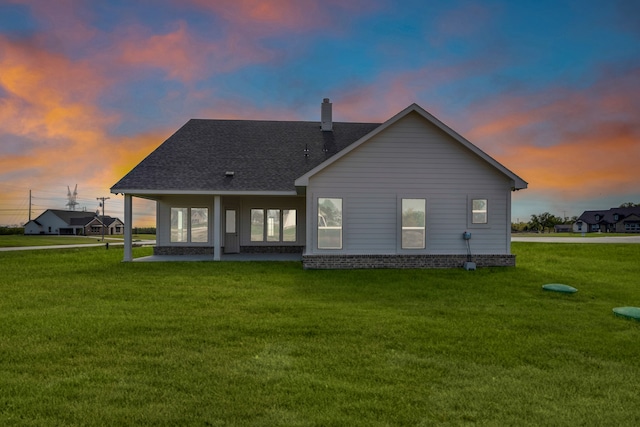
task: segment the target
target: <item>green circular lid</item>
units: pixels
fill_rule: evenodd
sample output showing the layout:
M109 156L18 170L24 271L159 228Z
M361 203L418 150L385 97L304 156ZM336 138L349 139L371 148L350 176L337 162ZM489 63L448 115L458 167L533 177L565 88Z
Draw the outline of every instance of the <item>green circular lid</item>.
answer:
M618 307L613 309L614 314L617 316L633 319L639 321L640 321L640 308L638 307Z
M555 284L548 284L541 286L545 290L552 291L566 293L573 293L577 292L577 289L573 287L563 284L557 284L553 283Z

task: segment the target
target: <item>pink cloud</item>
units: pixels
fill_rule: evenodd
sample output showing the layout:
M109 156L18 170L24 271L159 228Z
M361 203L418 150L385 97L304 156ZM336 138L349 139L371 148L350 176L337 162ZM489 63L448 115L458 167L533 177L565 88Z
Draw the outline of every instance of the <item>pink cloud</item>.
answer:
M215 1L201 0L187 0L192 4L202 9L207 10L221 17L231 25L248 33L265 35L290 31L307 31L324 27L333 27L342 22L339 15L348 11L374 10L378 7L374 1L358 0L345 1L337 0L222 0Z
M177 27L162 34L151 34L146 28L132 27L125 29L116 44L115 51L121 52L116 59L121 65L162 69L169 78L188 83L210 76L235 70L249 64L258 64L272 62L283 54L265 46L264 40L269 37L298 32L307 32L322 28L338 29L343 19L339 17L346 11L354 11L363 1L342 2L335 0L277 0L268 2L261 0L222 0L213 2L204 0L189 0L191 6L211 15L212 23L220 28L221 35L214 37L203 37L192 31L184 21L177 21Z
M365 84L358 82L349 82L336 91L334 109L342 121L384 121L414 102L419 104L433 114L440 116L437 104L425 104L420 101L428 94L432 93L441 87L467 77L470 73L493 68L495 64L473 59L452 65L446 64L431 64L415 70L396 70L379 75L376 79Z
M130 28L123 32L123 36L117 41L115 51L120 53L115 56L116 63L124 67L154 68L163 70L169 78L188 83L218 74L228 72L251 63L264 63L273 58L275 54L263 48L252 39L243 37L239 34L231 32L223 38L214 40L201 37L192 32L184 22L179 22L176 29L163 34L149 34L147 30L142 28Z
M640 109L640 101L632 89L640 77L640 69L632 69L613 75L605 74L589 89L550 88L536 94L501 96L483 103L470 113L471 128L468 137L529 182L531 191L545 192L549 195L560 194L564 197L577 198L602 193L621 194L637 191L637 184L632 171L637 170L637 162L640 157L640 126L637 120L637 113Z
M12 2L28 6L31 14L39 23L41 31L36 37L41 44L48 46L52 50L57 51L64 50L72 52L86 45L98 34L97 30L87 24L92 20L93 16L83 0L11 0Z

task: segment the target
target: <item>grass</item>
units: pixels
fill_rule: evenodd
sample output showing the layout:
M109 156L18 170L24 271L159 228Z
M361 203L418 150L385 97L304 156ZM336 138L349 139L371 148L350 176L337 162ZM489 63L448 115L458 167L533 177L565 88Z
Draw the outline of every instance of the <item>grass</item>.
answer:
M640 289L638 285L640 245L513 243L519 267L474 270L419 270L303 271L298 263L121 263L122 249L77 249L0 253L0 294L0 425L185 425L241 426L537 425L636 425L640 424L639 362L640 323L615 317L610 310L615 306L640 305ZM571 296L540 290L544 283L566 283L580 290ZM150 253L148 248L134 248L135 257Z
M102 236L70 236L48 235L0 235L0 248L5 247L18 247L41 246L64 245L88 244L99 243L102 241ZM105 236L105 242L122 242L123 235L113 235L111 236ZM144 234L140 235L133 235L133 240L154 240L156 235L149 235Z
M593 232L587 233L561 232L548 232L544 233L526 232L513 232L512 235L514 237L541 237L545 238L562 237L582 237L589 238L612 237L626 237L637 236L637 234L629 233L603 233Z

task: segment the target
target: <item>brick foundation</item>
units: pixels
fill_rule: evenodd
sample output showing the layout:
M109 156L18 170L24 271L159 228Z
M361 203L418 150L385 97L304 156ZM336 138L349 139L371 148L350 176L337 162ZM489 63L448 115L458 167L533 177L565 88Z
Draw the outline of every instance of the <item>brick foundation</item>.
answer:
M240 253L248 253L261 254L265 253L274 254L280 253L287 254L303 254L303 246L292 246L286 245L288 246L241 246Z
M461 268L467 259L467 255L303 255L303 268L308 269L377 269L381 268L412 269ZM473 260L478 268L483 267L515 267L515 255L474 255Z
M213 255L213 247L207 247L199 246L195 247L191 246L154 246L154 255L169 255L173 256L178 255Z

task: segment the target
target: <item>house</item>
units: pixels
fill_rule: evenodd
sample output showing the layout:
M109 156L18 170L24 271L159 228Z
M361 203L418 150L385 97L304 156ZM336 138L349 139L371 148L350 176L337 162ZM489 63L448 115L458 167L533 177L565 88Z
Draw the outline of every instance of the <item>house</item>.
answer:
M37 235L102 235L103 226L105 228L104 235L123 234L124 230L124 224L120 219L107 216L98 216L90 212L47 209L35 219L30 221L25 224L24 231L24 235Z
M629 233L640 233L640 205L635 207L613 208L606 210L596 210L584 211L573 226L573 231L577 233L602 232Z
M511 192L526 188L526 182L416 104L411 105L383 123L356 123L332 122L332 103L327 98L321 103L320 121L190 120L111 188L112 193L125 195L125 261L132 261L131 244L132 197L156 200L157 230L155 255L210 254L215 261L230 253L287 252L301 254L304 268L407 268L460 267L467 260L469 248L476 266L514 266L515 258L510 249ZM471 240L462 239L465 231L471 232Z
M554 225L554 232L558 233L571 232L572 230L572 225L570 224L558 224Z

